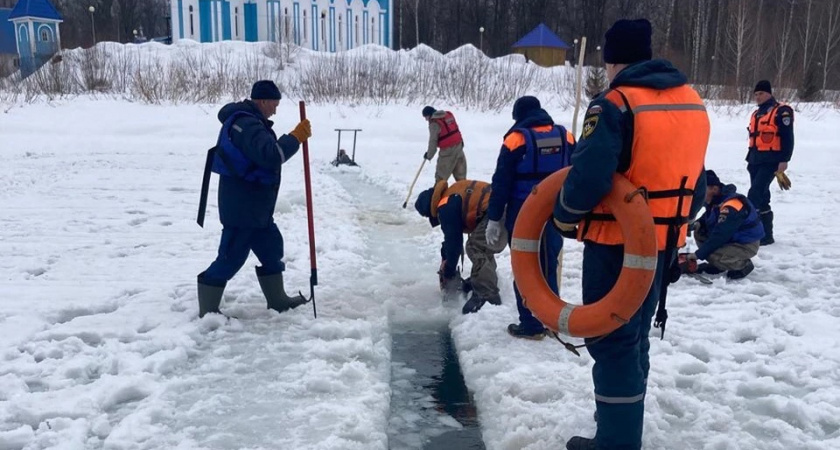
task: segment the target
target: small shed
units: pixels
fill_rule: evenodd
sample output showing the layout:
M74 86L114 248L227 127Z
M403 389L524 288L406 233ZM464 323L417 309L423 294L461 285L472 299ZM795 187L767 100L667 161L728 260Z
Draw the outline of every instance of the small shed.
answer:
M51 58L60 48L60 39L59 24L63 21L58 12L49 0L19 0L6 19L13 24L20 66L21 76L26 77L33 73Z
M524 55L528 61L532 61L541 66L548 67L565 64L566 58L566 53L570 46L563 41L544 24L540 23L536 28L523 37L512 46L515 52Z

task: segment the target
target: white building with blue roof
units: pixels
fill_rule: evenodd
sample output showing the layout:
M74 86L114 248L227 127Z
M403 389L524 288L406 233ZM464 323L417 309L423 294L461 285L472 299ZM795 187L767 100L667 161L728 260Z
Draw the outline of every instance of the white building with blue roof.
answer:
M0 51L5 52L9 50L8 34L10 30L22 77L26 77L38 69L54 55L60 48L60 34L59 25L62 21L60 14L48 0L19 0L15 3L7 1L0 6L14 6L10 8L0 8Z
M392 48L393 40L393 0L171 0L173 41L189 39L201 42L214 42L232 40L255 42L262 41L293 43L312 50L333 52L351 49L366 44L377 44Z

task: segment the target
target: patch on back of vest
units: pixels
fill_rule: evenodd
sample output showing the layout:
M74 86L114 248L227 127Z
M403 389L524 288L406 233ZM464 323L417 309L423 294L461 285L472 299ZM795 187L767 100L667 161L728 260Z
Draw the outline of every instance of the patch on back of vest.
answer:
M561 149L560 147L549 147L547 148L540 148L540 155L548 155L560 153Z
M587 138L593 133L597 126L599 120L599 116L594 116L587 118L584 122L582 130L582 134L583 140Z

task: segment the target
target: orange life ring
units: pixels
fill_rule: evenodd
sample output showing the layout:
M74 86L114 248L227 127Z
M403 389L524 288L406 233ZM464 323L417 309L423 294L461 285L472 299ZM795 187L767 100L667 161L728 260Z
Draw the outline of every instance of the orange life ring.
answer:
M539 259L539 242L544 226L551 217L557 196L571 168L566 168L551 175L536 186L523 204L514 227L511 243L511 258L515 282L528 309L549 329L570 336L587 338L608 334L627 322L640 307L647 295L654 279L657 262L657 243L653 218L644 198L629 180L617 173L613 179L613 189L603 200L619 223L625 239L623 268L614 287L598 302L587 305L575 305L567 303L552 292L542 274Z

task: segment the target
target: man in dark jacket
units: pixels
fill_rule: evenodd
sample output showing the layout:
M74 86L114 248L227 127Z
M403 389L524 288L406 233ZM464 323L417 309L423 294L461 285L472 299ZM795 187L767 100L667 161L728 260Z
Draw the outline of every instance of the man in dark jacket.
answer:
M524 96L515 101L512 114L515 123L505 135L492 180L492 188L488 210L487 243L496 246L501 239L503 226L508 236L512 236L513 228L522 206L533 188L549 175L569 165L575 143L574 136L563 127L555 124L550 115L544 110L536 97ZM540 252L544 276L555 295L559 292L557 279L558 257L562 249L562 238L553 226L547 226L543 235ZM515 282L514 287L520 323L508 325L508 333L514 337L538 340L545 336L545 328L524 305Z
M757 209L766 234L759 244L769 245L774 243L773 226L774 215L770 205L771 198L770 186L778 174L784 174L788 166L794 148L793 109L789 106L778 102L773 96L770 81L760 80L753 91L758 108L751 116L749 127L749 147L746 159L751 185L747 196Z
M699 247L697 251L687 256L689 260L705 260L709 262L698 265L697 271L712 274L717 274L726 271L728 278L737 279L746 277L754 268L751 258L757 254L760 240L764 235L764 230L756 209L746 197L737 193L735 185L724 185L713 171L707 170L706 210L703 216L695 222L694 235Z
M301 121L289 135L283 135L278 138L272 129L273 122L268 119L275 114L282 94L272 81L264 80L253 84L250 100L228 104L219 111L218 118L222 124L212 170L220 175L218 198L219 213L223 229L217 258L205 271L198 275L199 317L209 313L220 313L219 307L226 284L245 263L250 252L254 252L262 265L255 268L268 308L282 312L307 302L301 296L289 297L283 288L284 255L283 238L273 219L273 215L281 179L281 166L298 152L300 144L311 136L309 120Z
M585 305L596 303L613 288L625 264L655 269L654 281L639 310L608 335L586 339L586 346L595 363L592 371L597 415L597 431L594 439L575 436L566 443L567 450L637 450L641 448L644 419L644 404L649 368L649 336L652 320L664 281L664 274L685 239L688 217L694 217L702 205L705 192L704 160L711 126L701 98L687 83L687 78L668 61L652 59L650 22L642 20L619 20L606 33L603 52L610 88L592 101L586 112L582 134L572 159L572 168L557 198L553 223L566 235L575 235L584 242L582 273L582 300ZM658 255L628 262L624 258L624 237L620 227L602 200L613 188L612 179L619 172L635 185L646 189L649 207L654 218Z
M462 281L456 267L464 249L463 234L469 235L465 247L467 256L472 263L470 282L473 293L462 309L463 314L476 312L486 303L497 305L501 304L501 299L499 294L495 255L504 250L507 239L506 234L494 245L488 244L485 234L488 222L486 214L491 188L490 184L481 181L461 180L448 187L446 181L439 181L434 187L419 194L414 206L421 216L428 218L432 227L440 226L444 236L441 251L442 261L440 275L441 287L445 299L453 299L462 290Z

